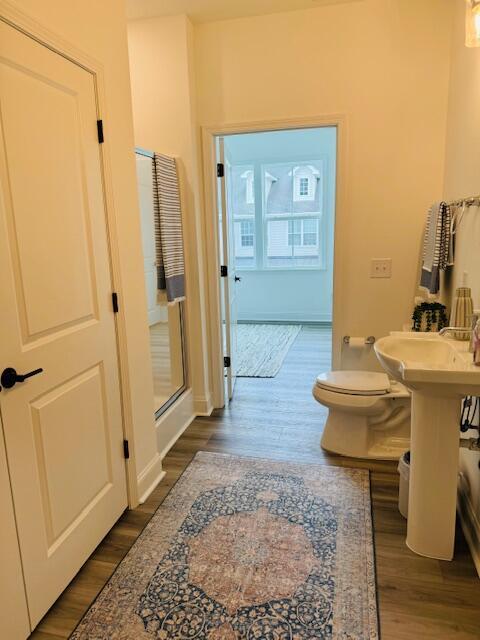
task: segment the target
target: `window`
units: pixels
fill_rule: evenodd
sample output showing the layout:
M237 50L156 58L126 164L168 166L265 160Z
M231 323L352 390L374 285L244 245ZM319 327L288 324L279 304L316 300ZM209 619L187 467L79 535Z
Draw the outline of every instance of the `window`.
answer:
M305 219L303 220L288 220L288 245L291 247L316 247L318 244L318 219Z
M303 246L318 246L318 220L314 219L307 219L303 221Z
M240 229L241 247L254 247L254 223L250 221L242 221L240 225Z
M309 179L305 177L301 177L299 183L299 192L300 196L308 196L309 194Z
M300 246L302 243L302 221L298 220L289 220L288 223L288 244L290 247L295 246Z
M303 163L285 162L231 165L227 193L229 214L233 220L235 266L237 270L325 268L324 235L325 230L323 210L323 186L324 164L322 160L311 160Z

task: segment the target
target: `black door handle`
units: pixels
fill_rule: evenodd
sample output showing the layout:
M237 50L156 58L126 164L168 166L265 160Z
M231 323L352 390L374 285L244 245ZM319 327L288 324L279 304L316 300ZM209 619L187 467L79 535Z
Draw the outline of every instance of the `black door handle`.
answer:
M235 282L239 282L241 281L241 277L237 276L234 277Z
M0 377L1 386L8 389L13 387L17 383L23 382L28 378L32 377L39 374L43 372L43 368L39 368L25 374L18 374L14 368L9 367L9 368L4 369Z

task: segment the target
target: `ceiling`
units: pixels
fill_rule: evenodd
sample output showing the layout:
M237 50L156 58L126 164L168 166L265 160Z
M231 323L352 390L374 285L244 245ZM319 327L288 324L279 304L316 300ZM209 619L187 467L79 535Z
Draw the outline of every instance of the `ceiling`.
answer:
M131 19L182 14L186 14L195 22L205 22L249 16L266 14L317 7L326 5L343 4L360 0L126 0L127 12L127 17Z

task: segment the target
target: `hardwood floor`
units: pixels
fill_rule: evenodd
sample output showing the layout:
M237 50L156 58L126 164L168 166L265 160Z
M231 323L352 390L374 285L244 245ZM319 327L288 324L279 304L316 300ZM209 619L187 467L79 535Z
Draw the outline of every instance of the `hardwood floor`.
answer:
M241 455L369 468L371 473L380 619L383 640L471 640L480 638L480 583L462 533L458 531L454 562L449 563L423 558L412 553L405 546L406 523L397 510L398 476L395 463L360 461L328 455L319 448L319 438L327 412L311 397L311 387L316 376L321 370L329 367L330 349L330 332L326 329L304 327L289 353L280 373L273 379L238 379L234 400L229 408L209 418L198 418L182 436L164 460L167 476L144 505L123 515L32 635L35 640L53 640L67 637L137 537L165 496L198 450L226 452Z

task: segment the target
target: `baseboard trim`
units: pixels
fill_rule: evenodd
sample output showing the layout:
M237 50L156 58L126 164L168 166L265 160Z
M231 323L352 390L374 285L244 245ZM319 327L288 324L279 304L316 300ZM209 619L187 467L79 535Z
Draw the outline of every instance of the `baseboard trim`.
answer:
M457 509L462 529L469 547L475 567L480 579L480 523L474 509L469 496L468 489L465 482L460 481L459 485Z
M318 314L312 315L307 318L299 314L283 314L279 318L279 314L275 314L248 312L239 315L238 320L239 323L271 323L286 324L291 323L308 325L309 324L332 324L332 318L331 314Z
M162 457L157 453L153 459L137 477L137 481L139 500L139 504L143 504L152 492L164 477L166 473L162 468Z
M213 405L211 393L207 396L195 397L194 400L194 409L196 416L200 416L209 417L212 413L214 408Z

